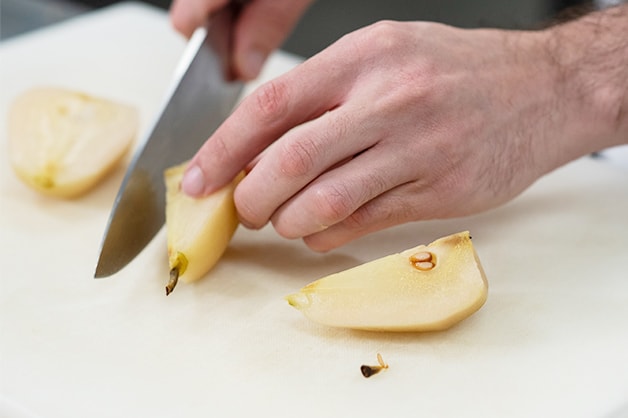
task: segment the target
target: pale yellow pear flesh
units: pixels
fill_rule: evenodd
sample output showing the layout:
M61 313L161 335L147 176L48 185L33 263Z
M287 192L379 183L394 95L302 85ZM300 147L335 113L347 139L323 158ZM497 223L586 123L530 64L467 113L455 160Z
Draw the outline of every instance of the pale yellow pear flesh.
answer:
M397 254L390 255L320 279L309 284L299 292L286 297L287 301L312 321L329 326L376 331L433 331L446 329L466 318L482 307L486 300L488 291L488 283L479 259L473 246L469 232L465 231L438 239L427 246L420 245ZM418 269L415 255L431 254L431 263Z
M234 191L237 184L244 175L239 175L232 182L208 196L200 198L194 198L187 195L181 190L181 181L188 162L167 169L164 174L166 186L166 216L167 244L170 270L175 269L179 278L186 283L195 281L203 277L221 258L237 228L239 223L233 197Z
M139 116L135 107L71 90L49 87L38 87L24 92L13 101L8 117L9 153L12 167L22 181L38 191L53 196L69 198L78 196L90 190L109 173L128 151L136 135L139 124Z

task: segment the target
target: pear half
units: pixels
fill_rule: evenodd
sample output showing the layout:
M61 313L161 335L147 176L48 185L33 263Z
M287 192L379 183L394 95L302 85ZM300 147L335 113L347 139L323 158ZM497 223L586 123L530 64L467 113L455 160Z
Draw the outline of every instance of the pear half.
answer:
M170 280L166 288L166 294L171 293L179 279L187 283L195 281L203 277L220 259L228 245L239 224L233 196L236 185L244 177L242 173L231 182L219 190L205 197L199 198L194 198L187 195L181 190L181 182L188 162L167 169L164 173L166 188L166 219L167 243L170 272Z
M40 192L59 197L71 198L82 194L94 187L121 159L129 149L138 129L139 121L138 112L134 107L70 90L48 87L38 87L24 92L14 100L9 111L8 124L9 132L9 155L13 169L23 182Z
M477 311L486 301L488 289L487 279L472 243L469 232L465 231L438 239L427 246L420 245L397 254L390 255L320 279L309 284L299 291L286 297L289 304L298 309L311 320L328 326L377 331L431 331L447 329Z

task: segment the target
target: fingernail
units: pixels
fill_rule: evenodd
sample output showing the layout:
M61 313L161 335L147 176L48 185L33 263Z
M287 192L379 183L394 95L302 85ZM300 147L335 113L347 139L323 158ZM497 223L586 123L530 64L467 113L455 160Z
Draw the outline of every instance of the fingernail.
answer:
M247 78L252 79L256 78L259 74L264 63L266 56L260 49L254 49L249 51L245 58L244 66L243 70Z
M182 190L187 194L191 196L197 196L202 194L205 188L205 182L203 173L199 166L193 166L187 170L183 177L181 185Z

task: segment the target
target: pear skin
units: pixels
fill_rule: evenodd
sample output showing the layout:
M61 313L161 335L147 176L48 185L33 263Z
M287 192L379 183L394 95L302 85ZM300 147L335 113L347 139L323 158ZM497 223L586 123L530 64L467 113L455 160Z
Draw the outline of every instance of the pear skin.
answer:
M428 245L420 245L397 254L390 255L320 279L309 284L298 292L285 297L290 305L298 309L310 320L327 326L376 331L399 331L410 332L444 330L463 320L481 308L487 299L488 283L468 230L436 240Z
M194 198L187 195L181 190L181 181L188 162L167 169L164 173L166 188L166 217L167 243L170 273L170 279L166 288L166 294L171 293L179 280L188 283L201 279L220 259L227 247L239 224L233 196L237 184L244 176L243 172L230 183L210 195L200 198Z

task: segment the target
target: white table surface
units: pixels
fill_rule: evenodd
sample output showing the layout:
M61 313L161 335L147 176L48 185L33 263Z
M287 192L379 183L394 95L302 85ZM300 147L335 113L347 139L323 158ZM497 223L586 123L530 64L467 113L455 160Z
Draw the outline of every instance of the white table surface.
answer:
M194 285L181 285L166 299L163 288L168 273L163 230L136 260L112 279L92 280L103 228L125 167L121 167L97 189L80 199L67 201L39 196L17 180L8 163L5 119L0 118L0 417L221 417L253 415L315 417L619 417L628 414L628 168L585 157L541 179L523 195L499 209L464 219L415 223L383 231L324 255L311 252L300 242L281 239L269 228L256 232L240 228L222 261L207 277ZM382 334L330 329L309 322L283 300L284 296L318 277L464 229L470 229L490 283L488 303L476 314L447 332L419 334ZM33 85L60 85L129 102L140 108L144 130L157 110L185 41L172 30L164 12L134 2L98 11L0 44L0 115L5 115L12 98ZM274 77L296 65L299 59L279 52L269 62L261 79ZM391 367L386 372L365 380L358 371L362 363L374 363L379 351Z

